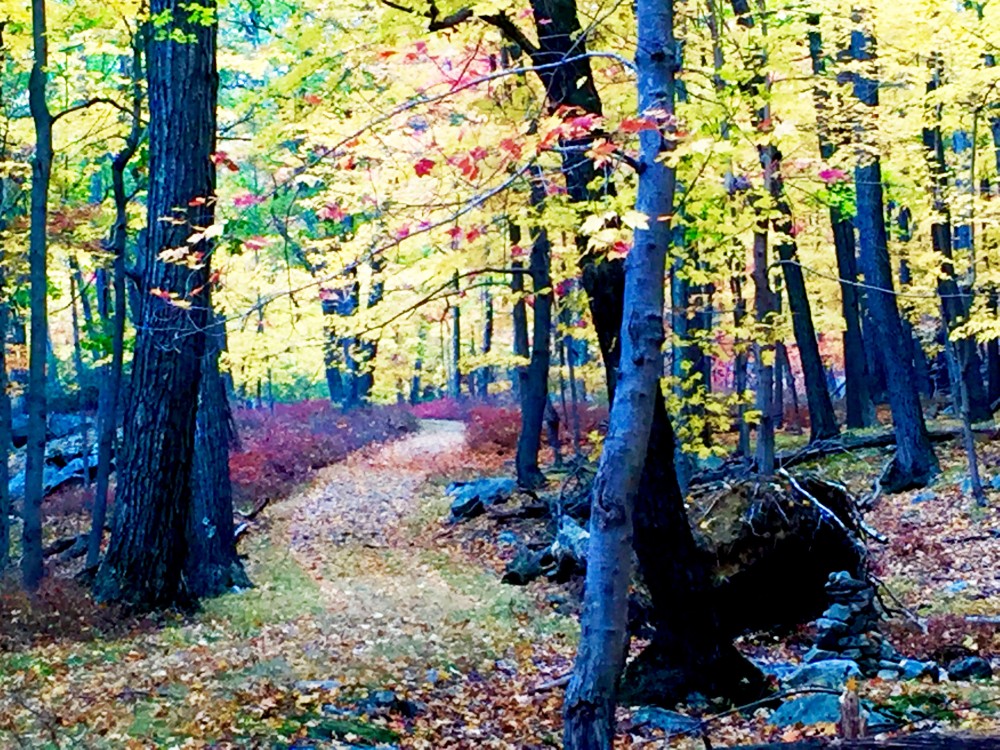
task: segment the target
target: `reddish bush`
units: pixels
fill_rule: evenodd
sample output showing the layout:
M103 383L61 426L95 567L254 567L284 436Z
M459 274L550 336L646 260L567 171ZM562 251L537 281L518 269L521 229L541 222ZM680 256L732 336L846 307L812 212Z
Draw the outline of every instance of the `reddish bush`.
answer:
M434 419L467 420L471 409L474 406L474 402L458 400L449 397L445 397L430 401L419 403L411 407L412 414L419 419Z
M986 618L982 621L969 620L958 614L932 615L926 619L927 633L909 622L893 621L888 624L888 639L904 654L918 658L946 658L950 651L965 651L974 652L987 657L1000 655L1000 630L995 623Z
M417 422L406 408L395 406L361 409L345 413L326 401L309 401L292 404L277 405L273 414L268 410L239 410L236 415L240 444L230 457L230 470L236 502L251 504L263 499L281 497L309 479L314 471L343 459L350 453L374 442L384 441L415 429Z
M467 420L466 443L471 450L486 453L505 454L516 450L520 427L520 414L518 409L492 406L477 406L470 409Z

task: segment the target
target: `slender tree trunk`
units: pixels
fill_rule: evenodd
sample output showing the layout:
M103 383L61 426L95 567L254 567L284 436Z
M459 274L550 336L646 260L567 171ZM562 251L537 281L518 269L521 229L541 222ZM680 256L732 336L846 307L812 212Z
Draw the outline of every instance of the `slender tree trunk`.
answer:
M754 300L755 318L758 325L757 340L754 344L756 381L756 408L758 413L757 438L755 455L757 471L766 476L773 474L775 465L774 415L772 406L774 345L766 341L760 341L761 337L771 338L773 334L770 329L773 324L773 296L768 277L768 236L766 227L758 229L754 236L754 255L753 278L755 290Z
M546 228L540 227L532 230L532 245L528 271L532 280L534 307L531 354L529 365L521 370L520 398L521 404L521 425L516 454L517 479L520 486L530 489L540 487L546 479L538 467L538 456L548 400L548 373L550 365L550 346L552 323L552 305L553 295L550 271L551 245ZM531 201L535 211L539 212L544 201L545 189L540 170L532 173Z
M512 313L513 335L513 354L520 361L527 361L529 354L528 330L526 302L524 296L524 283L523 262L519 260L514 260L511 265L515 270L511 277L511 289L515 296ZM515 367L513 380L515 392L520 402L522 395L522 374L525 368L524 364L519 364Z
M115 453L124 353L124 333L126 317L126 255L128 230L127 219L127 196L125 188L125 170L138 148L142 133L141 112L143 89L140 82L142 73L142 41L136 38L133 42L132 74L133 78L132 125L124 147L112 159L112 191L115 208L115 222L112 229L110 247L113 254L112 279L112 306L109 323L112 341L111 361L102 367L101 386L98 407L98 462L93 511L86 562L88 569L98 565L106 520L112 458Z
M831 202L829 212L833 235L841 292L842 313L845 323L843 338L843 351L845 366L845 391L846 425L849 429L863 428L869 425L871 418L865 358L865 349L861 325L860 301L857 285L857 257L854 225L838 203ZM826 71L826 59L823 52L821 35L818 29L820 19L819 15L810 15L809 44L813 72L819 82L814 88L813 95L817 116L821 158L828 162L848 138L840 121L843 115L836 106L841 103L839 93L835 98L823 82ZM839 183L834 183L834 189L839 189Z
M492 296L489 289L483 289L484 320L482 338L482 353L485 357L491 353L494 328L494 309ZM484 400L489 399L489 389L493 379L493 368L489 365L484 365L479 369L478 378L478 397Z
M25 588L36 591L43 577L41 506L43 496L43 475L46 445L47 377L46 367L48 336L47 297L47 240L48 194L53 156L52 133L52 117L47 106L48 52L45 0L32 0L34 54L33 65L29 80L29 105L35 128L36 144L32 173L29 245L30 317L29 373L27 398L28 434L26 465L25 497L22 516L23 530L21 569Z
M614 743L617 683L625 662L627 637L627 601L632 568L632 516L647 455L663 364L662 359L664 291L662 281L671 231L667 221L650 221L649 228L637 230L626 264L619 372L608 432L594 488L581 639L573 675L565 698L565 750L611 750ZM637 60L640 116L657 118L656 112L673 113L679 51L674 35L674 10L672 0L637 0L638 33ZM661 119L656 130L644 130L640 136L642 166L635 209L647 217L664 217L673 214L676 175L659 157L668 145L660 129L670 125Z
M734 338L734 390L738 396L737 418L738 440L736 452L739 456L750 457L750 426L746 419L746 399L748 372L748 363L747 344L738 332ZM733 267L730 283L734 301L734 327L739 332L745 323L747 312L743 289L744 275L741 262L739 268Z
M986 343L986 353L988 381L988 395L991 405L1000 401L1000 338L993 337ZM1000 182L1000 114L993 114L989 120L994 152L995 168ZM989 291L988 306L993 316L997 317L1000 310L1000 294L994 284ZM991 53L985 56L984 64L991 68L996 67L996 55ZM995 112L1000 110L1000 103L993 103L992 108Z
M449 395L456 400L461 398L461 316L459 292L461 287L457 270L453 278L453 291L455 296L452 305L452 332L451 359L453 368L449 384Z
M946 198L948 170L940 124L941 106L937 104L931 114L936 126L924 129L923 138L932 177L934 218L931 228L933 250L941 257L942 273L938 280L938 284L945 334L950 339L952 331L968 318L969 300L958 284L953 262L953 236L950 210ZM953 398L957 411L967 415L973 423L992 419L992 412L982 377L982 363L975 340L967 337L950 342L957 366L956 391ZM927 88L929 93L935 91L940 84L942 61L936 55L932 61L932 76ZM960 394L965 394L968 398L963 402Z
M875 336L886 371L889 398L897 440L897 452L882 479L882 487L890 492L926 485L937 471L937 463L927 433L915 384L912 362L903 356L899 346L903 333L893 285L893 279L888 252L880 161L877 152L860 145L858 163L855 170L857 201L856 222L860 238L860 264L868 289L866 294ZM857 73L854 80L854 96L870 110L878 106L877 81L863 73ZM851 55L857 61L871 63L875 56L872 39L862 30L854 30L851 40Z
M202 232L214 223L216 105L218 78L215 62L217 27L192 19L179 0L152 0L149 13L170 19L165 33L153 35L148 48L150 174L147 241L140 254L138 268L140 293L143 297L134 353L129 407L126 412L124 448L119 465L119 479L112 536L95 582L97 599L123 601L141 610L187 604L194 597L186 582L197 405L208 312L210 242ZM162 250L188 246L191 266L163 261Z
M9 317L5 283L4 253L0 252L0 577L4 573L10 561L10 517L11 507L9 487L9 460L12 447L12 424L11 405L8 390L8 383L6 355Z

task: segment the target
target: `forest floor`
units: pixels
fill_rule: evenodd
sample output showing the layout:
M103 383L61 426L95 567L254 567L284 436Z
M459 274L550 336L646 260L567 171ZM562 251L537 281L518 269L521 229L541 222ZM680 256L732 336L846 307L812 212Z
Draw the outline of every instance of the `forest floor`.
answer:
M240 543L254 587L206 602L200 613L134 621L82 601L57 633L21 644L0 640L0 748L324 748L353 747L537 749L560 746L562 688L555 684L569 670L576 640L576 583L562 586L541 580L520 588L499 583L503 564L514 551L514 537L531 531L484 517L454 527L444 523L449 504L444 489L450 480L504 473L504 457L471 453L465 448L462 422L423 420L419 431L384 445L371 445L320 471L308 485L267 508ZM958 449L941 447L945 472L932 489L881 499L867 520L890 539L874 551L876 569L896 595L930 627L927 635L899 620L889 625L897 647L912 656L930 656L939 646L957 642L994 658L1000 651L997 624L972 625L965 617L1000 615L1000 492L991 490L992 509L978 510L963 490ZM871 682L860 690L883 704L929 706L927 724L986 731L1000 731L999 683ZM733 714L710 721L707 732L715 746L831 732L833 725L781 731L767 725L767 708L750 715ZM812 468L862 489L885 457L877 450L832 459ZM705 748L701 738L671 740L634 725L623 709L620 748ZM787 639L747 638L741 647L764 660L795 662L807 644L801 633ZM1000 472L1000 455L990 444L983 449L987 474ZM24 609L2 613L8 618L33 617L28 601Z

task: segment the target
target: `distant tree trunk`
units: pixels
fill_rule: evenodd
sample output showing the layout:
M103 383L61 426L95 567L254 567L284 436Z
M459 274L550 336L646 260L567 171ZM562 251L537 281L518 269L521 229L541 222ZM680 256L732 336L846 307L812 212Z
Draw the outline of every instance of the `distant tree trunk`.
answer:
M140 118L143 89L141 84L142 42L137 38L133 42L132 78L133 82L132 113L132 125L124 146L112 159L112 191L115 208L115 222L111 231L110 249L113 255L112 278L112 309L107 321L111 333L112 349L110 362L102 367L97 419L98 461L91 529L89 538L86 564L89 569L98 565L106 520L112 458L115 452L124 352L124 333L126 317L126 292L127 206L128 200L125 188L125 170L138 148L143 129Z
M454 399L461 399L461 330L460 289L459 274L455 271L453 281L454 300L451 307L452 315L452 332L451 359L453 368L449 384L449 395Z
M513 353L519 360L527 361L529 354L529 347L526 303L524 296L524 281L523 262L519 260L513 260L512 267L516 272L512 274L510 283L511 289L515 296L512 313L513 337ZM521 380L525 365L520 363L515 367L513 380L515 394L521 399ZM519 227L517 231L518 237L520 233Z
M968 318L969 302L967 295L959 286L954 269L952 247L953 240L951 214L945 195L948 187L946 158L940 125L941 106L934 107L934 127L924 128L923 138L933 182L933 203L934 217L931 229L933 251L941 256L942 272L937 284L940 297L943 321L949 340L953 330ZM992 419L992 412L982 377L982 363L975 340L966 336L951 343L957 365L959 385L953 398L957 411L962 410L973 423ZM928 92L934 92L940 84L942 60L936 55L932 61L932 76L927 88ZM966 402L962 403L961 394L967 396Z
M734 389L739 400L737 411L737 422L738 438L736 455L746 457L750 457L750 426L745 417L746 407L744 401L747 390L748 364L747 346L738 333L734 339ZM734 327L738 332L744 325L747 313L743 291L744 276L741 262L738 268L732 268L730 283L734 301Z
M905 315L901 317L904 335L904 345L909 353L909 358L913 364L916 380L918 394L924 395L929 398L933 393L933 386L930 375L930 368L926 354L920 340L916 335L912 324ZM911 213L907 207L902 207L898 212L897 225L901 241L907 243L912 240ZM900 260L899 269L899 279L901 287L905 289L911 282L911 276L908 262L905 257Z
M481 354L487 356L491 353L494 328L494 309L492 296L489 289L483 289L483 296L484 317ZM479 398L484 400L489 398L489 389L493 379L493 369L489 364L479 367L477 382Z
M537 488L546 481L537 464L548 396L548 373L550 365L550 347L552 320L551 246L547 231L543 226L532 230L532 245L528 270L532 280L534 307L531 353L529 365L521 371L520 397L521 409L521 427L517 446L516 461L518 484L527 489ZM531 187L531 202L536 212L540 211L545 198L545 188L541 171L532 172Z
M77 381L78 397L77 401L79 407L83 408L83 396L87 374L85 370L82 351L81 334L77 302L78 296L82 291L82 287L77 282L78 273L70 273L70 294L71 326L73 346L73 354L74 368Z
M235 586L246 587L250 583L236 552L233 523L233 502L229 468L229 452L237 437L224 382L219 369L219 359L222 337L219 329L226 324L217 316L206 342L199 387L192 485L192 505L187 536L188 552L186 571L187 583L192 595L198 598L216 596Z
M170 19L166 33L153 35L148 46L149 139L150 151L147 240L139 255L138 272L142 302L134 352L129 407L126 411L124 449L119 465L114 525L109 546L94 583L98 601L123 601L140 610L188 604L194 596L186 583L198 393L207 322L210 240L192 236L214 223L216 106L218 78L215 62L217 27L191 17L180 0L152 0L150 13ZM198 267L163 262L163 249L185 247L205 261Z
M26 458L21 569L24 587L35 591L40 585L43 575L41 508L43 497L43 477L46 443L47 380L46 361L48 352L47 281L47 240L48 196L53 156L52 131L53 120L47 105L48 51L45 0L32 0L34 57L29 82L29 104L35 130L36 144L32 170L29 246L30 316L29 372L27 397L28 435Z
M632 569L633 508L640 490L663 368L662 358L664 290L661 282L672 231L667 221L651 221L648 229L637 229L626 263L619 370L607 436L594 487L590 524L591 534L579 647L572 680L566 693L564 744L566 750L610 750L614 745L617 684L626 658L628 593ZM655 117L654 112L673 113L679 52L674 35L674 12L672 0L637 0L636 13L639 34L637 52L640 116ZM643 131L640 136L642 169L640 173L636 209L647 217L664 217L673 214L676 173L658 158L668 143L659 129ZM659 459L669 463L670 452Z
M766 227L759 227L754 236L754 255L753 278L755 290L754 300L755 318L758 325L757 339L754 344L754 355L756 378L756 407L758 412L757 439L755 455L757 469L764 477L773 474L775 465L775 450L774 417L772 404L773 392L773 368L774 344L760 341L761 336L770 338L773 334L768 330L773 324L773 296L768 277L768 235Z
M859 147L859 157L855 172L857 211L856 222L860 238L860 264L868 289L866 294L875 336L886 371L889 397L897 439L897 452L881 481L883 489L890 492L926 485L937 471L937 463L927 433L916 388L912 364L902 353L899 346L903 333L895 295L887 242L880 161L877 154ZM856 73L854 79L854 95L865 106L873 109L878 106L877 82L863 73ZM854 30L851 37L851 53L854 60L869 64L875 57L873 42L863 30Z
M842 313L845 323L843 339L843 351L845 367L845 391L846 425L849 429L865 428L870 421L868 384L865 363L865 347L862 333L859 295L857 285L857 267L855 229L851 219L836 202L831 202L829 212L833 235L841 291ZM842 115L837 106L841 101L838 93L835 98L826 86L821 83L815 86L813 95L817 116L821 158L827 161L832 158L840 146L844 145L848 137L839 119ZM820 82L826 71L826 58L823 51L821 34L818 29L820 16L813 13L810 18L809 44L813 73Z
M374 367L378 349L378 344L377 340L366 337L359 339L357 344L358 350L359 372L356 378L356 396L355 401L359 404L365 405L370 403L375 381ZM372 274L367 309L372 310L382 303L384 299L384 289L385 283L382 274L387 262L381 258L375 258L370 263Z
M412 406L419 403L422 397L422 379L423 361L426 354L426 325L421 321L418 330L418 341L416 359L414 363L414 368L411 381L409 401Z

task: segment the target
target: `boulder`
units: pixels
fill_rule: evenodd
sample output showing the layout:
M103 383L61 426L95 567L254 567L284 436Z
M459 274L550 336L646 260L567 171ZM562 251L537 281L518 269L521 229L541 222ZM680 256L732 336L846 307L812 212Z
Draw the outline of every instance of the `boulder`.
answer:
M488 507L504 502L510 498L516 490L516 482L511 478L487 478L465 482L456 482L449 485L447 489L447 495L452 498L450 521L454 523L473 518L484 513Z
M857 662L845 659L832 659L803 665L789 676L785 682L786 686L791 688L812 687L819 687L839 690L844 688L850 678L860 679L862 674Z
M988 660L980 656L969 656L954 661L948 665L947 670L949 678L953 680L966 681L976 679L990 679L993 674L992 666Z
M797 697L783 703L768 719L768 723L781 728L793 726L800 724L805 726L823 723L835 723L839 720L841 712L840 708L839 695L828 693L817 693Z
M633 724L637 726L646 726L661 730L670 735L689 734L699 732L703 723L698 719L681 713L653 706L643 706L635 711L632 718Z

